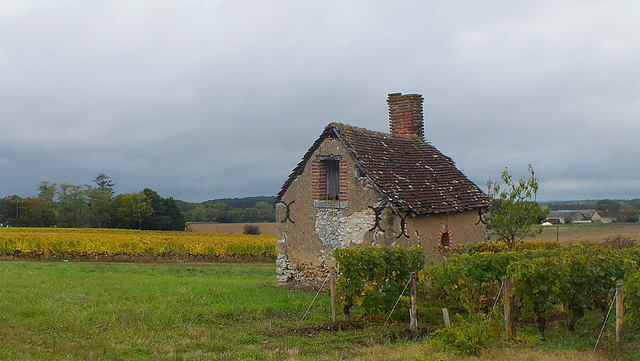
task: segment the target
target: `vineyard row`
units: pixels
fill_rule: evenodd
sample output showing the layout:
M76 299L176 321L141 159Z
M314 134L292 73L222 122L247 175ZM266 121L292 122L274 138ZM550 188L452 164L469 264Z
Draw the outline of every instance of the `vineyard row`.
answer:
M112 229L66 229L44 228L0 228L0 254L10 258L87 260L122 261L193 260L211 261L228 260L275 259L275 237L266 235L244 235L210 234L186 232L143 231Z
M516 323L521 314L531 314L536 322L540 338L543 339L548 317L555 309L564 308L572 315L567 327L572 331L588 310L606 311L611 302L616 284L622 281L625 285L625 299L631 320L637 321L639 316L637 311L640 304L640 250L636 248L616 249L600 245L580 244L568 247L562 247L552 244L544 244L514 251L508 251L491 244L480 244L451 254L443 264L430 266L425 270L429 288L441 301L442 306L466 311L470 314L479 313L489 313L499 296L505 279L512 283L513 313Z

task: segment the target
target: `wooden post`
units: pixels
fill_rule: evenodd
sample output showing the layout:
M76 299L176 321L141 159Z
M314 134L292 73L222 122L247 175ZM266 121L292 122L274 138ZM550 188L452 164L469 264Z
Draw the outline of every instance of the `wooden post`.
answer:
M337 322L336 299L336 281L335 268L331 268L330 273L330 283L331 303L332 321L334 324Z
M442 308L443 317L444 323L446 328L451 328L451 325L448 310L447 308Z
M411 296L410 319L410 331L415 332L417 329L417 297L416 282L415 280L416 276L416 272L411 272L410 277L410 282L411 288L410 292Z
M504 306L504 323L506 334L507 336L512 337L513 335L513 322L511 314L511 295L510 297L511 289L511 283L509 278L505 277L503 278Z
M616 288L616 341L620 346L622 341L623 329L623 319L624 313L623 298L624 300L623 291L623 283L617 283Z

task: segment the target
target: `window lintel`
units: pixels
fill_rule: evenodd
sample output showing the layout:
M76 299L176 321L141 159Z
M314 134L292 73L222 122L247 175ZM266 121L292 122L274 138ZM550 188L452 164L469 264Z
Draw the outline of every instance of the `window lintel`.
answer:
M318 155L316 156L316 160L321 161L337 161L342 160L342 156L340 155L336 155L330 154L332 155Z

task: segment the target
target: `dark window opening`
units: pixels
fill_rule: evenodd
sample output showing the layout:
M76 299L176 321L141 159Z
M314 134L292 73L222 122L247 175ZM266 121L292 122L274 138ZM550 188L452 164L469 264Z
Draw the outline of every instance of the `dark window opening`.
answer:
M441 253L446 257L448 256L451 247L452 241L452 236L450 231L446 226L445 228L441 230L439 237L438 247Z
M450 246L450 238L448 233L443 233L441 236L440 242L443 248L449 248Z
M339 200L340 190L340 181L339 160L325 160L322 162L325 167L326 171L326 200Z

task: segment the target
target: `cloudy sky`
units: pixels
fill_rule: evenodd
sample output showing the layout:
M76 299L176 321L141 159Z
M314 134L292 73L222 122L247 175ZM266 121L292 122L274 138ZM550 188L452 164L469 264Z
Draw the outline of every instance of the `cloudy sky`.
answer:
M425 131L427 140L456 161L458 167L484 190L488 179L497 180L505 166L517 177L525 175L527 164L532 163L541 184L539 200L565 200L640 197L640 1L628 1L412 1L52 1L5 0L0 3L0 197L14 194L34 196L41 181L89 185L98 174L107 173L116 183L116 193L136 192L148 187L167 197L197 202L224 197L275 195L292 169L327 124L335 121L381 131L388 131L387 93L422 93L425 99Z

